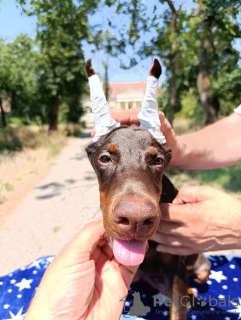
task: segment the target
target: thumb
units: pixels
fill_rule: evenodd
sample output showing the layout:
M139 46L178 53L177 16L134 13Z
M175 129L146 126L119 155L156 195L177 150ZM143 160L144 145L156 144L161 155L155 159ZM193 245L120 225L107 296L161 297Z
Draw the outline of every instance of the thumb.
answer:
M94 125L91 132L91 137L94 137L96 133L95 125Z
M98 220L87 224L61 252L60 255L65 260L67 264L78 264L86 262L90 260L91 254L98 244L100 240L104 237L104 233L105 231L103 225L103 220ZM62 260L63 263L63 259Z
M168 222L170 228L176 228L182 226L183 226L187 223L184 223L190 220L190 216L193 215L193 205L189 203L172 204L166 203L162 203L160 206L162 214L161 220L167 222ZM164 226L159 226L159 231L163 228L167 228L167 225L162 225ZM164 230L167 231L167 230L168 229Z
M185 186L180 189L176 197L173 201L173 204L179 204L192 203L196 203L205 200L207 197L207 188L202 186Z

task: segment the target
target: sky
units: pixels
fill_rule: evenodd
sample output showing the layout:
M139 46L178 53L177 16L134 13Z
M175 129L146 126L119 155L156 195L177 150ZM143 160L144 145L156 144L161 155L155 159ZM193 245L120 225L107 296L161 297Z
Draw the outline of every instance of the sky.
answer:
M3 0L0 4L0 37L6 39L10 42L14 40L17 35L21 33L27 33L31 37L35 37L36 21L37 21L35 17L28 17L21 13L21 8L16 6L15 0ZM116 83L146 81L148 71L155 56L141 60L139 64L130 70L124 70L120 68L120 63L118 59L109 57L109 82ZM96 71L103 75L104 71L102 63L106 61L106 55L102 52L93 53L92 50L94 48L86 43L83 46L85 59L92 58L93 65ZM106 11L99 12L94 20L100 23L105 23L111 14ZM184 9L190 8L193 4L192 0L185 0L180 2ZM241 40L238 40L235 46L241 51ZM163 67L163 74L161 80L165 79L164 72L165 74L165 69ZM132 53L127 51L127 55ZM141 0L144 1L153 1L151 0ZM178 4L179 0L174 2ZM161 59L160 57L155 57Z
M15 0L2 0L2 3L0 3L0 37L8 40L6 41L12 42L18 34L23 33L27 33L30 37L34 37L36 33L35 30L37 21L35 17L29 17L21 14L21 10L20 6L16 6ZM152 64L152 58L145 59L140 65L136 67L131 70L122 70L118 59L109 58L109 81L115 83L146 81L147 76L149 68ZM91 57L95 70L101 74L104 74L104 70L102 64L106 59L105 55L99 52L95 53L92 52L93 47L85 44L83 49L86 60ZM103 13L101 13L101 17L103 18Z

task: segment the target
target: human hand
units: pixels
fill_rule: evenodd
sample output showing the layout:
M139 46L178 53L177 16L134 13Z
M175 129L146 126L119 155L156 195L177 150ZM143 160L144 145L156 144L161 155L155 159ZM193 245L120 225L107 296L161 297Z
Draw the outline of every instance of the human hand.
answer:
M153 239L158 242L157 251L180 255L189 255L194 253L198 253L217 250L234 249L241 249L241 201L223 192L211 187L203 186L197 187L185 187L181 188L176 198L174 199L173 204L161 204L162 217L159 228Z
M110 113L112 118L123 125L128 125L135 124L139 126L140 124L140 122L138 118L138 115L141 110L140 108L136 109L136 108L134 109L124 110L114 109L110 109ZM94 137L96 132L95 128L95 124L91 132L91 136Z
M123 302L119 301L127 294L128 290L138 266L132 267L120 265L114 258L112 249L108 246L107 241L104 237L104 230L102 222L99 220L86 225L83 229L55 258L46 271L35 296L26 315L25 320L47 320L65 319L112 320L119 319L123 309Z
M131 124L140 125L139 118L138 120L138 115L142 109L138 108L134 108L136 109L122 110L114 109L110 110L111 115L114 120L122 124L131 125ZM174 157L176 152L178 152L177 147L177 142L175 134L170 124L166 118L163 112L158 112L161 125L161 130L165 137L167 142L167 145L173 149ZM91 135L93 138L96 132L95 129L95 126L94 126L91 133Z

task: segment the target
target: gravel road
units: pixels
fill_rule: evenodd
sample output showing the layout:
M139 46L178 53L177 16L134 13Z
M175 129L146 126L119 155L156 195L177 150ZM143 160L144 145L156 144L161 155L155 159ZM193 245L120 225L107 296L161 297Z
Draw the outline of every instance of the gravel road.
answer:
M35 186L34 190L25 197L13 212L7 219L0 233L0 254L1 258L0 271L0 276L8 273L18 268L27 264L37 258L47 255L56 255L73 237L85 224L102 216L99 207L99 197L97 180L94 172L85 153L85 148L91 141L89 127L84 134L79 138L70 141L60 154L55 158L53 167L47 176Z

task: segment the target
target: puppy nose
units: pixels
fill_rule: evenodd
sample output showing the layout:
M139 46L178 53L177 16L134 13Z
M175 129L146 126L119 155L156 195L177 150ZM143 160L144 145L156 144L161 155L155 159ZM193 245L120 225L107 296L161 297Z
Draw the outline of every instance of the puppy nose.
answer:
M157 220L158 209L155 204L153 204L150 200L146 199L138 199L132 198L134 199L124 199L120 201L114 206L113 211L113 218L115 222L123 232L125 232L133 236L136 235L144 235L148 233L154 226Z

